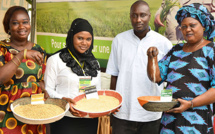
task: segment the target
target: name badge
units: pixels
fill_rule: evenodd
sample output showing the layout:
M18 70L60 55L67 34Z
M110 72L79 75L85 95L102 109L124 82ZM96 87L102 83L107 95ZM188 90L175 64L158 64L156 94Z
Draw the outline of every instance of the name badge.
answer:
M85 92L85 89L83 88L90 86L91 86L91 76L79 76L79 92L81 93Z

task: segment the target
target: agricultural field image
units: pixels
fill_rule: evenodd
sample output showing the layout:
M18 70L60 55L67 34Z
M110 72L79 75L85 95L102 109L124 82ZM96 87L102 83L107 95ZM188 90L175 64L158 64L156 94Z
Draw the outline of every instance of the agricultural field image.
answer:
M127 30L132 28L130 21L129 15L130 11L130 5L136 0L111 0L89 1L84 1L76 2L71 0L71 2L57 2L37 3L37 11L36 9L37 17L37 32L57 33L66 34L73 20L78 17L87 19L92 25L94 29L94 36L101 37L115 37L119 33ZM161 4L162 0L146 0L150 6L151 16L150 26L153 31L155 29L153 23L155 14ZM160 28L159 33L163 34L166 28Z

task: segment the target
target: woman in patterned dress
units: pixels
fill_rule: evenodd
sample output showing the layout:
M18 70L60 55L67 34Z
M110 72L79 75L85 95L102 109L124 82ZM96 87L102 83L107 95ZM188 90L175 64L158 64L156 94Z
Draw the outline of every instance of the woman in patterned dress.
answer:
M19 98L32 96L30 94L36 94L41 93L44 88L43 76L45 68L45 60L46 54L43 48L38 45L28 41L28 36L31 29L29 16L27 10L23 7L17 6L13 6L8 9L4 17L3 23L5 32L9 34L11 38L4 40L0 41L0 133L9 134L22 134L26 133L33 134L45 134L45 125L33 125L25 124L17 120L13 115L10 108L10 104L15 100Z
M212 123L213 119L212 111L213 109L212 105L215 101L215 43L212 41L215 36L215 22L213 17L207 9L202 5L198 3L195 3L190 5L183 7L177 12L176 19L180 26L180 28L186 42L174 46L163 59L157 62L157 58L158 50L154 47L149 48L147 52L148 58L148 75L151 80L154 80L154 71L156 71L155 76L156 82L159 84L165 81L167 82L167 89L172 89L173 97L177 99L180 103L179 107L171 109L163 113L161 121L160 132L162 134L213 134L213 127ZM153 69L153 59L155 64L156 70Z

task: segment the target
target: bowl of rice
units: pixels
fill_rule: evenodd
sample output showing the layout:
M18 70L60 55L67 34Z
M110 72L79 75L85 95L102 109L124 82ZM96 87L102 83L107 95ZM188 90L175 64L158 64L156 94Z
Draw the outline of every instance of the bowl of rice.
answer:
M20 121L27 124L48 124L56 121L61 119L69 109L69 105L65 100L54 98L49 98L44 101L44 104L31 104L31 97L23 97L25 98L20 98L16 100L13 103L12 102L10 107L12 112L15 118Z
M111 90L99 90L97 91L99 98L99 99L92 98L90 99L86 99L86 95L84 93L79 95L72 99L76 102L76 105L73 105L73 108L79 112L82 117L89 118L94 118L103 116L114 112L119 108L121 107L122 103L122 96L117 91Z

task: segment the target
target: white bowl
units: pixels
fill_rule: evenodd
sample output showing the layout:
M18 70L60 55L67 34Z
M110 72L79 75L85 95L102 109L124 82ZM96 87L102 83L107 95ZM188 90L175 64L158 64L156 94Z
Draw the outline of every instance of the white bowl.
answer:
M45 104L53 104L58 106L64 109L64 112L56 116L50 118L42 119L33 119L24 117L19 115L14 112L14 108L17 106L22 105L31 104L31 98L29 97L23 97L25 98L20 98L11 103L11 106L10 107L12 111L14 116L15 116L15 118L24 123L29 124L48 124L56 121L59 120L64 117L65 113L67 112L69 108L69 104L64 100L55 98L48 98L45 102Z

